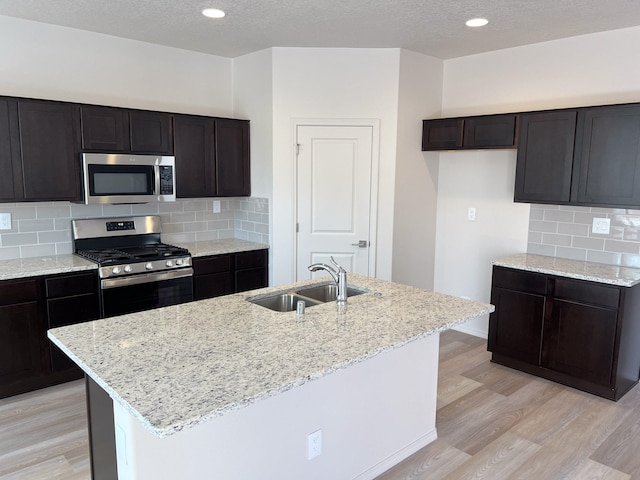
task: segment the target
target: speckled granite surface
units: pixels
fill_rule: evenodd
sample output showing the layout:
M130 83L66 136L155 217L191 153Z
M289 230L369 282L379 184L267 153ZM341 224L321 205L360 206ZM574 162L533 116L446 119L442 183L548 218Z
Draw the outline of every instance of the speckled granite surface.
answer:
M97 264L72 254L67 254L48 257L39 257L0 261L0 281L19 278L48 275L84 270L97 269ZM179 245L187 248L194 257L201 256L233 253L263 249L269 249L268 245L237 239L226 239L182 244Z
M301 318L294 312L278 313L246 301L247 297L274 292L289 291L304 284L327 283L316 280L258 290L49 330L49 337L106 391L154 434L162 437L286 391L415 340L493 311L493 306L357 275L350 275L348 284L366 288L371 292L350 298L346 310L339 310L335 302L309 307Z
M640 269L559 258L529 254L518 254L493 261L494 265L529 271L573 278L621 286L630 287L640 282Z
M51 275L76 271L97 269L97 264L84 259L72 254L67 254L48 257L39 257L0 261L0 281L5 280L28 277L46 275Z
M187 248L193 257L224 254L264 249L268 249L269 245L238 239L222 239L218 240L184 243L180 243L179 246Z

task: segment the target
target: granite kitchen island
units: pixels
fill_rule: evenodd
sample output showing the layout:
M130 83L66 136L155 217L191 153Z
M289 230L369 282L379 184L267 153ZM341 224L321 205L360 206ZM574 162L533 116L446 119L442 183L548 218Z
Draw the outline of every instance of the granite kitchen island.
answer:
M49 330L49 338L86 372L89 400L94 478L112 478L127 479L221 478L227 479L371 479L436 438L435 421L439 332L492 311L493 306L366 277L350 274L348 283L368 290L350 299L346 309L331 302L307 308L303 317L293 312L275 312L249 302L246 298L294 290L304 285L323 283L316 280L258 290ZM310 434L320 431L321 445L308 445ZM320 454L309 460L309 453L320 450Z

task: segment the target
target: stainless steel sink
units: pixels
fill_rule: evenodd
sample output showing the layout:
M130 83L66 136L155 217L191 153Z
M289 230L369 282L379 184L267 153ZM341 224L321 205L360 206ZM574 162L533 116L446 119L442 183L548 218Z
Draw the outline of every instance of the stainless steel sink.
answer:
M323 285L306 287L296 291L296 294L316 300L323 303L332 301L336 301L338 289L335 283ZM361 289L351 286L347 286L347 297L350 297L366 293L366 290Z
M255 304L280 312L287 312L296 310L298 300L304 300L306 307L317 305L322 302L291 293L281 293L261 298L248 298L247 300Z
M278 312L284 312L295 311L297 306L297 302L301 300L305 302L305 307L312 307L324 303L336 301L337 295L337 286L332 283L321 285L313 285L305 287L293 292L281 292L263 296L249 297L247 301ZM351 286L347 286L347 296L350 297L362 294L367 292L367 290Z

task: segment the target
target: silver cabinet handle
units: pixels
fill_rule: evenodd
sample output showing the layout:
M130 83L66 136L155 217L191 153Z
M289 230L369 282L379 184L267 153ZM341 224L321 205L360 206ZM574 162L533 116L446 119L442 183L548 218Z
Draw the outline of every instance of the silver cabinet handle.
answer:
M369 242L366 240L361 240L357 243L353 243L352 246L356 246L360 248L366 248L369 246Z

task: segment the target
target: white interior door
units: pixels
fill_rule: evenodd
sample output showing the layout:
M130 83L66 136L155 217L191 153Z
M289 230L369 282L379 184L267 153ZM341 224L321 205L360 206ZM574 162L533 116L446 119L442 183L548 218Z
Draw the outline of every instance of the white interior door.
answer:
M329 257L333 256L347 271L369 276L372 165L373 155L373 128L369 126L299 126L297 130L298 155L297 202L297 280L312 278L307 266L317 262L330 263ZM313 275L323 275L321 271Z

